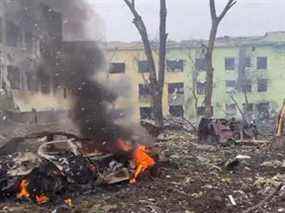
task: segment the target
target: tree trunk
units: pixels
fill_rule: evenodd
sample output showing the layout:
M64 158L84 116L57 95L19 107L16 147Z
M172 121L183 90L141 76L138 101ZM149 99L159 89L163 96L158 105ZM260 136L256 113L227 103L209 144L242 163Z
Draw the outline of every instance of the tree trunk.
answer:
M158 72L156 69L155 63L151 46L148 36L147 30L143 20L138 12L135 7L135 1L123 0L129 8L132 13L134 17L133 21L141 37L144 47L144 51L148 62L150 67L150 87L152 99L153 116L156 123L159 127L163 127L163 107L162 102L164 82L165 70L166 48L166 42L167 38L166 29L166 19L167 15L166 0L160 0L160 38L159 59Z
M210 6L211 17L212 21L212 25L209 39L207 53L206 55L207 65L206 88L206 94L204 102L206 110L206 112L205 116L209 118L213 116L212 96L213 94L213 79L214 75L213 58L213 54L214 46L218 28L221 21L227 13L237 2L234 0L228 0L228 2L223 10L219 16L217 16L215 4L215 0L209 0Z
M218 23L217 21L213 21L211 31L208 45L208 49L206 55L207 65L206 84L206 89L205 104L206 112L205 116L208 118L212 117L213 115L212 99L213 91L213 80L214 76L213 59L213 55L214 45L217 33L218 27Z
M162 127L163 127L163 105L162 100L163 94L161 90L157 92L156 91L156 95L152 96L152 101L153 109L154 119L157 126Z
M160 31L159 58L158 79L158 83L157 87L154 92L153 104L154 108L155 118L157 125L161 127L163 126L163 105L162 101L163 95L163 91L165 78L165 74L166 54L166 42L167 38L166 29L166 19L167 15L166 0L160 0Z

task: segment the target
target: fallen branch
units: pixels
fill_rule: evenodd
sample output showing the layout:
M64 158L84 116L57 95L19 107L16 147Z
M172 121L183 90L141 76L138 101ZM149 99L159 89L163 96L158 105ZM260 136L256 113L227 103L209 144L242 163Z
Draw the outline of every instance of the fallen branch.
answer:
M243 213L249 213L257 209L261 208L264 204L268 202L280 191L283 186L283 183L279 184L277 188L268 196L263 200L254 206L247 209L248 210L243 211Z

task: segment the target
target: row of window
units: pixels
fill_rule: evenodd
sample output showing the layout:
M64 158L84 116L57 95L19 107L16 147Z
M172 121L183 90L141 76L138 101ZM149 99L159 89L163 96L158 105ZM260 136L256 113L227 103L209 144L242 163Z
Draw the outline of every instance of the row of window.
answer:
M182 60L167 60L166 63L166 67L168 72L183 72L184 70L184 61ZM125 63L112 63L110 64L109 73L115 74L116 73L125 73L126 67ZM138 71L141 73L146 73L150 72L151 68L150 64L146 61L138 61Z
M168 93L171 94L184 94L184 83L178 82L180 83L169 83L168 86ZM139 84L138 86L139 92L139 96L142 97L143 97L151 95L151 91L149 87L149 85L143 84Z
M257 57L256 62L256 68L259 70L266 70L268 67L268 61L267 57ZM226 57L225 60L225 70L235 70L236 66L237 68L237 63L235 58L233 57ZM207 68L207 61L204 59L206 58L200 58L195 60L195 69L198 71L205 71ZM245 57L244 60L244 66L247 67L251 67L252 64L251 59L250 57Z
M38 78L38 77L33 74L29 72L25 72L25 76L21 73L18 67L12 65L8 65L7 68L7 73L8 73L7 77L10 83L11 89L18 90L22 90L26 89L29 91L38 91L39 89L44 93L47 94L51 92L50 83L50 78L47 76ZM25 88L24 85L28 85ZM39 87L40 84L40 88Z
M185 64L183 60L167 60L166 63L168 72L183 72L184 70L184 64ZM109 72L114 74L115 73L125 73L125 69L126 69L125 63L111 63ZM259 70L266 70L268 67L268 62L267 57L257 57L256 64L256 68ZM233 57L226 57L225 60L225 70L235 70L236 66L237 66L236 59ZM205 59L203 58L197 58L195 61L195 69L198 71L205 71L207 68L207 63ZM145 73L150 72L151 67L147 61L138 61L138 69L140 73ZM245 68L246 67L251 67L251 59L250 57L246 57L244 61Z
M249 112L253 112L255 110L260 113L263 112L268 112L270 108L270 103L268 102L262 102L257 104L249 103L248 102L247 107L246 109L246 104L243 104L243 110ZM237 108L235 104L227 104L226 103L225 108L226 113L232 114L236 114L237 112Z
M259 70L266 70L268 67L268 61L267 57L257 57L256 60L256 68ZM225 70L235 70L235 69L237 66L236 59L233 57L229 57L225 58ZM244 66L247 67L251 67L251 59L250 57L246 57L244 61Z
M267 92L268 90L268 79L258 79L257 82L257 92ZM197 82L196 85L196 93L199 95L205 95L206 91L206 82ZM241 86L243 92L253 92L253 83L249 80L245 82ZM235 89L237 89L237 82L234 80L225 80L226 88Z
M8 21L6 21L6 28L5 30L3 24L3 20L0 16L0 42L3 42L3 32L7 33L6 34L6 42L7 46L14 47L16 47L24 41L26 46L26 48L31 49L33 45L33 41L32 37L33 37L31 32L22 32L18 26L12 22Z
M262 102L257 104L249 103L248 103L246 111L249 112L253 112L255 110L260 113L268 112L270 108L270 103L268 102ZM237 108L235 104L226 104L225 106L225 110L227 114L229 114L233 115L237 114ZM201 106L197 108L197 115L199 116L201 116L205 115L206 109L204 106ZM245 110L246 104L243 104L243 110Z
M169 114L175 117L183 117L184 115L184 110L182 105L177 105L173 106L169 106ZM151 107L140 107L140 118L143 119L153 119L153 111Z
M257 92L267 92L268 90L268 79L258 79L257 82ZM242 89L245 92L252 92L252 82L249 80L245 82L243 82ZM226 87L229 88L236 89L237 87L237 82L233 80L227 80L226 83Z

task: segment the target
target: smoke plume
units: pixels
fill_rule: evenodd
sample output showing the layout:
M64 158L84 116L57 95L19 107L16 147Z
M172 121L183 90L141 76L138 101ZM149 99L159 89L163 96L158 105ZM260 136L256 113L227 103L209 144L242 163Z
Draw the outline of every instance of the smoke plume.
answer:
M117 97L112 92L108 90L102 85L94 80L94 75L99 72L104 64L104 57L100 49L96 46L95 42L86 42L67 42L64 48L65 68L67 79L67 84L74 94L73 101L74 103L72 113L72 119L78 126L83 137L90 138L95 138L100 141L113 141L119 137L122 132L121 128L115 124L112 118L112 110L108 110Z

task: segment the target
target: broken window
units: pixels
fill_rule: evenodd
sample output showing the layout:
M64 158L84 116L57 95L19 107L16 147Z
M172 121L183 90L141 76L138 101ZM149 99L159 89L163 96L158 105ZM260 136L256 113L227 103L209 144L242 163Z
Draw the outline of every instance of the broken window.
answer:
M195 61L195 67L196 71L206 71L207 69L207 62L205 58L197 58Z
M267 57L257 57L257 69L259 70L264 69L262 70L267 69L268 64L267 59Z
M184 68L184 61L182 60L168 60L166 61L167 67L167 71L170 72L183 72Z
M8 79L9 80L11 87L11 89L20 89L21 79L20 73L19 69L15 66L9 65L8 67L7 65Z
M37 76L39 80L40 85L40 89L42 93L47 94L49 94L51 90L50 86L51 84L51 77L46 73L45 72L41 67L37 74L39 76Z
M225 58L225 70L235 70L235 58L231 57L227 57L229 58Z
M168 93L171 94L184 94L184 83L169 83L168 86Z
M250 103L246 104L245 102L243 105L244 112L245 111L252 112L254 109L254 104Z
M257 110L261 117L261 118L266 119L268 119L270 117L269 113L270 107L270 103L268 102L262 102L258 104L257 103L256 108Z
M51 90L50 85L50 77L49 76L45 78L47 79L41 79L40 84L41 82L41 92L45 94L49 94Z
M250 57L246 57L245 60L245 67L251 67L251 58Z
M20 31L19 27L17 27L14 23L7 21L6 26L6 39L7 45L12 47L16 47L20 38Z
M25 32L25 40L26 48L30 50L33 48L33 36L31 32Z
M68 95L68 91L67 88L64 88L63 91L63 95L64 99L66 99Z
M242 87L242 91L245 92L252 92L252 86L251 81L247 81L243 83Z
M226 87L229 88L236 88L236 81L232 80L226 80Z
M152 117L152 108L150 107L140 107L140 118L143 119L152 119L153 115Z
M259 78L258 83L257 87L258 85L257 91L260 92L266 92L268 88L268 80L266 79L260 79Z
M151 95L151 91L149 85L145 84L139 84L139 97L144 97L149 96Z
M258 111L269 110L269 106L270 108L269 104L270 106L269 102L262 102L258 104L257 105L257 109Z
M26 73L27 79L27 87L29 91L37 91L38 87L38 82L36 78L32 73L28 72Z
M197 93L199 95L204 95L206 92L206 82L202 83L203 82L197 82L196 85L197 89L196 87Z
M197 115L199 116L201 116L205 115L206 111L206 108L203 106L201 106L197 108Z
M109 73L115 74L116 73L125 73L125 63L111 63L110 66Z
M226 113L232 114L236 114L237 111L236 106L235 104L226 104L225 109L226 109Z
M138 69L140 73L145 73L150 72L151 68L149 63L147 62L149 61L138 61Z
M177 105L179 106L169 106L169 112L172 116L177 117L183 117L184 115L184 110L182 105Z
M2 20L3 20L1 16L0 18L0 43L4 42L3 41L2 32L3 34L3 27Z

